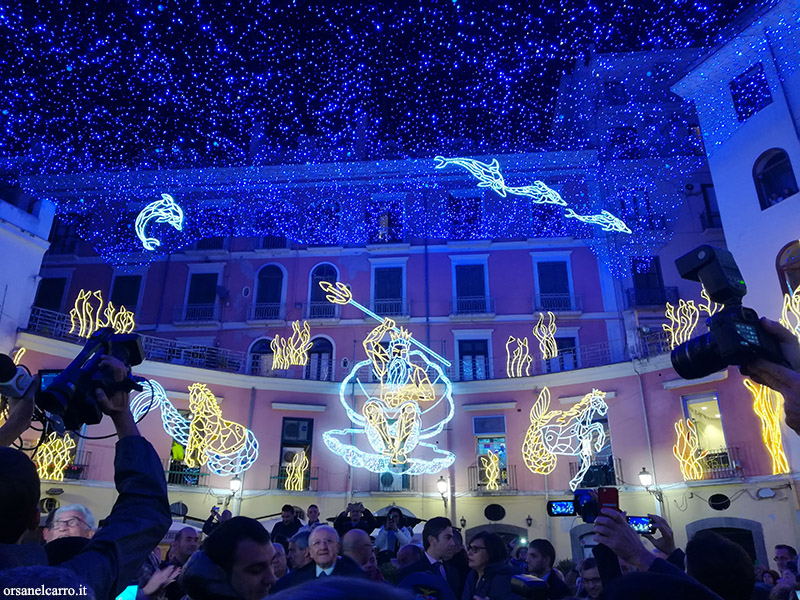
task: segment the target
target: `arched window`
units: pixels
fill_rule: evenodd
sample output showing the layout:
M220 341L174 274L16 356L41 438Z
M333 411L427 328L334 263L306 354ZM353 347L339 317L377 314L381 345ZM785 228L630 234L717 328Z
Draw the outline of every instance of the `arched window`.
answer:
M789 157L783 149L774 148L765 152L756 160L753 170L753 176L761 208L763 210L780 202L798 191L796 180Z
M252 375L259 375L263 376L268 374L272 369L273 351L270 345L272 340L265 338L254 343L251 347L249 353L249 373Z
M308 318L334 318L337 314L337 305L329 302L326 298L326 293L320 286L320 282L324 281L332 284L337 281L337 272L334 266L330 264L324 263L315 267L312 272L310 282L309 305Z
M784 293L792 293L800 287L800 241L793 241L788 244L780 251L776 260L776 266L781 286Z
M312 340L312 347L309 352L309 359L304 372L304 378L308 379L324 381L333 381L333 344L326 338L319 337Z
M282 310L283 272L277 265L267 265L260 270L258 274L257 288L253 319L260 320L280 319Z

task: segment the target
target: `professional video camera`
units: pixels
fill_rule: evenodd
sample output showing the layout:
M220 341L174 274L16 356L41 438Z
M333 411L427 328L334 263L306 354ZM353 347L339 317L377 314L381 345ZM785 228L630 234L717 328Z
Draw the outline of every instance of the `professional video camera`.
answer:
M65 429L77 430L84 424L98 424L102 418L102 412L95 399L95 391L101 388L109 397L118 390L131 391L144 389L128 375L122 382L114 382L105 368L97 367L102 355L113 356L129 367L136 366L144 360L144 353L139 334L114 334L112 328L101 328L88 338L82 350L74 360L54 378L50 384L36 394L36 404L39 409L61 416ZM0 354L0 394L13 397L23 397L33 383L33 378L27 368L22 365L15 365L10 357Z
M671 352L671 362L676 371L683 379L697 379L721 370L730 365L746 365L759 357L789 367L777 341L762 328L755 310L742 306L741 299L747 294L747 288L732 254L725 250L706 245L702 245L674 261L682 279L701 282L711 301L724 305L721 310L707 319L708 332L678 345Z

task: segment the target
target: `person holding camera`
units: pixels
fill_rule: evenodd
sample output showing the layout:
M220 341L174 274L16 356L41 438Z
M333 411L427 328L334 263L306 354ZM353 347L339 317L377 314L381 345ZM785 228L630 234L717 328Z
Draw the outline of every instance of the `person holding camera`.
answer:
M206 535L210 535L222 522L229 520L232 516L231 510L226 509L220 514L218 505L211 508L211 514L205 522L202 528L202 532Z
M402 513L400 509L396 507L392 507L388 511L385 524L380 529L375 541L375 548L378 553L385 553L390 559L396 557L399 549L403 546L410 543L413 536L412 532L408 528L404 526L404 521Z
M350 530L356 528L363 530L368 534L371 534L377 526L377 522L375 518L369 510L365 508L361 502L357 502L348 504L346 511L342 511L335 520L333 526L341 538Z
M110 417L118 437L115 455L115 480L118 497L109 516L78 555L59 566L73 571L92 590L97 598L114 598L136 577L140 567L152 550L163 538L172 523L164 474L160 459L152 445L140 435L129 406L128 392L122 386L113 387L128 378L129 367L111 356L101 356L97 367L115 390L108 395L101 387L93 391L95 401L104 414ZM40 483L36 467L27 454L12 448L0 447L0 513L5 516L0 526L0 569L33 564L47 564L41 545L32 549L15 545L26 529L36 529L39 524L39 508Z

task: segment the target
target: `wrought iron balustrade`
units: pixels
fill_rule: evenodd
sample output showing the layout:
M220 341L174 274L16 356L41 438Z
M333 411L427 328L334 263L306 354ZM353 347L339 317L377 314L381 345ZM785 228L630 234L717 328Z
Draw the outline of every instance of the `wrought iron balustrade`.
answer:
M486 476L486 469L476 464L468 467L468 479L470 491L485 492L490 492L495 491L487 489L489 482ZM515 465L508 465L506 466L501 466L499 477L497 482L498 488L496 491L502 491L517 490L516 475L516 470Z
M286 465L272 465L270 473L269 489L276 490L286 490L286 485L288 477L288 470ZM318 467L309 467L304 474L301 490L289 490L292 491L317 491L317 483L319 478Z
M307 318L312 319L329 319L338 318L339 314L338 305L327 301L321 302L312 302L308 305Z
M372 310L377 314L383 316L404 316L408 315L407 302L403 299L374 299L372 302Z
M746 475L743 463L741 459L741 453L739 447L724 447L709 451L707 455L701 461L704 471L704 480L722 479L731 478L742 477Z
M622 473L621 459L614 457L604 460L596 460L591 463L579 486L584 488L622 485L624 481ZM575 478L581 467L581 462L569 462L570 474L570 479Z
M187 323L198 322L206 322L219 321L220 317L220 309L219 305L215 303L209 304L195 304L179 305L175 307L174 314L174 321Z
M209 474L207 466L192 468L188 467L183 461L167 458L162 461L167 481L168 484L191 487L195 487L207 485L207 478Z
M567 293L565 294L539 294L533 297L533 308L534 312L545 311L559 312L582 311L582 296Z
M451 314L457 315L478 314L491 314L495 312L495 302L493 297L483 296L462 296L451 300Z
M648 306L663 306L668 302L676 304L679 298L677 287L668 287L638 288L630 288L626 289L626 295L628 308L644 307Z
M249 312L249 320L278 320L282 318L282 303L258 303L251 306Z

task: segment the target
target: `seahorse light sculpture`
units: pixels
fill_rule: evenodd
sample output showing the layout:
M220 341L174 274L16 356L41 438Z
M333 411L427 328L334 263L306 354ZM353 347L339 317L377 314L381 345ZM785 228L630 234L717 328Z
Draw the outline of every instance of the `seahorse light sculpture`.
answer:
M288 338L282 338L278 335L271 341L270 346L273 351L273 362L272 369L287 369L292 365L306 365L308 361L308 352L312 346L310 339L310 325L306 322L300 323L298 320L292 323L293 335Z
M586 395L575 405L567 411L556 410L550 412L550 392L546 386L540 393L530 412L531 423L522 446L523 461L532 472L547 475L555 469L558 455L576 456L580 458L581 467L569 483L573 491L579 486L590 466L594 452L599 452L605 444L605 432L601 423L593 422L597 415L602 416L607 415L608 407L604 400L605 393L596 389Z
M159 240L151 237L147 237L145 229L149 222L155 220L156 223L167 223L179 231L182 231L184 216L183 211L170 194L162 193L162 198L147 205L138 215L135 222L135 229L137 237L141 240L145 250L152 251L161 244Z
M514 378L530 375L530 367L532 360L529 350L527 337L523 338L517 338L510 335L506 345L507 360L506 367L507 377Z
M704 475L704 470L702 459L708 454L707 450L700 450L699 445L699 440L695 424L689 419L679 419L674 426L677 437L676 443L673 447L673 454L678 461L684 480L689 481L703 480Z
M669 302L666 305L665 317L669 320L669 324L662 324L663 329L669 333L670 337L670 347L673 349L680 344L690 339L699 319L699 311L693 300L687 301L680 298L677 309Z
M196 466L207 464L210 470L218 475L233 475L241 473L251 467L258 457L258 443L253 432L236 423L221 419L221 412L215 398L205 385L199 384L190 387L190 408L193 414L192 421L185 419L169 400L163 386L153 380L142 383L145 389L131 400L131 411L135 420L139 420L152 410L159 409L166 433L181 445L186 447L185 458L189 456L189 448L191 440L191 465L185 460L187 465Z
M485 475L487 482L486 489L492 491L499 490L499 481L500 475L499 460L499 456L490 450L487 451L487 456L480 456L481 463L485 470Z
M761 431L764 444L771 458L773 475L782 474L790 472L788 461L782 445L782 433L780 428L784 399L781 394L764 385L754 383L750 379L746 379L742 382L751 394L753 399L753 408L761 423Z
M800 341L800 285L791 293L785 293L781 317L779 321L782 325L794 333Z
M122 306L117 310L110 301L103 310L103 300L101 291L90 291L81 289L78 294L73 307L70 311L71 328L69 333L77 332L77 336L88 338L97 330L104 327L111 327L115 333L130 333L135 327L135 320L134 313ZM95 307L94 301L98 301Z
M77 447L75 442L68 434L60 438L56 432L52 432L44 443L39 447L34 459L40 479L44 480L63 481L66 468L72 463L72 451Z
M309 465L309 461L304 450L295 455L292 461L287 467L287 476L285 489L291 491L302 491L305 486L305 475Z
M555 339L555 334L557 330L556 321L554 313L548 311L548 316L547 323L545 323L545 318L543 313L539 313L539 318L536 325L533 328L532 332L539 342L539 349L542 355L545 360L555 358L558 354L558 348Z

